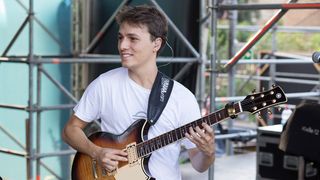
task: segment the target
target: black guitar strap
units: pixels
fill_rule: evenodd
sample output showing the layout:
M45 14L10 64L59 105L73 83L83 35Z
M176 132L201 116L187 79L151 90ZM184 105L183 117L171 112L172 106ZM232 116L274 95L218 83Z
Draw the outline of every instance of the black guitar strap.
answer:
M170 78L164 74L159 71L158 72L155 81L152 87L148 102L147 118L152 125L154 125L160 116L167 103L173 88L174 81Z

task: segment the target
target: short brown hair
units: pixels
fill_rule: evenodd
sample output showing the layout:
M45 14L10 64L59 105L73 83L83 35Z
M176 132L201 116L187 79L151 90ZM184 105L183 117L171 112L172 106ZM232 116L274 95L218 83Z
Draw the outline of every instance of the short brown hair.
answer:
M131 25L138 25L136 26L145 25L148 29L148 30L151 35L151 39L153 42L156 38L161 37L162 41L161 47L158 52L160 51L165 44L167 38L168 26L167 21L164 15L156 8L152 6L145 5L142 5L138 6L124 6L119 12L116 17L116 22L120 25L125 22Z

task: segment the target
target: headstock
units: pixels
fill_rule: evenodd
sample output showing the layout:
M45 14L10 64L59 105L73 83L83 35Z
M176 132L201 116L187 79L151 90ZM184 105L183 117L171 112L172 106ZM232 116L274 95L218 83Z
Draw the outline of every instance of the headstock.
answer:
M285 94L280 86L275 86L271 89L260 93L254 93L250 95L246 96L246 98L242 101L241 102L242 109L243 111L247 111L253 114L259 111L269 107L278 105L287 102L287 98Z

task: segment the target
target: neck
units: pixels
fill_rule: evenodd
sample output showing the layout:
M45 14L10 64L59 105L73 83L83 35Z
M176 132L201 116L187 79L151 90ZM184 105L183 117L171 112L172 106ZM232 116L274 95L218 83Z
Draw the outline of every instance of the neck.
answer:
M147 89L151 89L155 80L156 76L158 72L157 66L154 66L150 67L138 70L136 69L134 70L130 69L128 70L129 74L129 77L138 84Z

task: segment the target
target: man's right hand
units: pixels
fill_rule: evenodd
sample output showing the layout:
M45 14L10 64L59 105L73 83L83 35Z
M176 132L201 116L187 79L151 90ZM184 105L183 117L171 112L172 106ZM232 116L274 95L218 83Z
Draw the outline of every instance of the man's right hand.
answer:
M96 155L96 159L102 166L104 168L109 172L110 172L118 168L119 161L128 161L127 157L127 153L123 150L114 149L110 148L100 148L97 153Z

